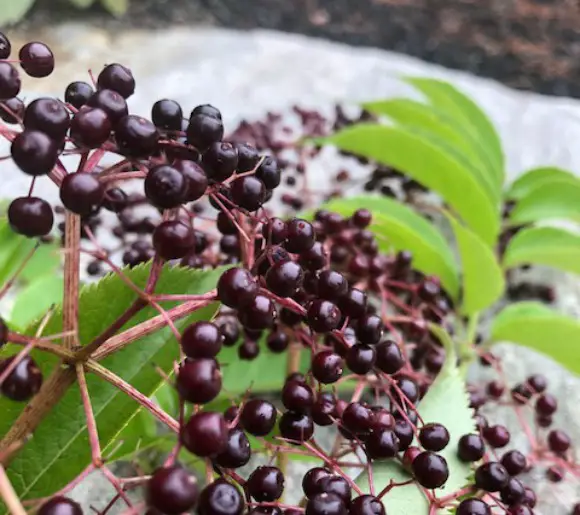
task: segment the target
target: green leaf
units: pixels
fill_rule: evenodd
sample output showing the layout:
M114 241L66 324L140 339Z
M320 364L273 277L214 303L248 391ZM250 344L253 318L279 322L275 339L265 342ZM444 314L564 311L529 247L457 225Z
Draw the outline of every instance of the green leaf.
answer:
M453 298L457 298L459 291L458 267L452 252L447 242L437 227L406 205L388 198L375 196L364 196L330 201L324 207L349 217L357 209L363 206L372 211L373 215L373 222L370 228L378 237L378 243L382 250L410 250L413 254L413 262L415 267L425 274L438 276L443 286Z
M35 0L0 0L0 25L7 25L15 23L21 20L32 6Z
M452 226L457 243L462 267L462 273L463 291L461 309L464 314L473 314L490 306L501 297L505 288L505 279L501 268L492 250L472 231L465 227L454 217L450 213L445 213Z
M63 296L64 284L62 277L55 275L45 275L25 287L19 292L12 309L9 319L11 323L20 328L25 328L30 324L41 317L52 305L61 304Z
M580 236L574 234L562 229L547 227L530 227L519 231L511 240L506 249L503 261L504 267L509 268L525 264L542 265L553 267L561 270L580 274Z
M537 302L522 302L508 306L496 316L491 327L491 342L507 341L521 345L542 353L548 356L572 372L580 374L580 325L579 321L561 314Z
M67 0L76 7L81 9L85 9L89 7L93 4L95 0Z
M91 462L84 413L77 385L70 388L57 406L38 427L33 438L10 464L9 475L19 496L24 499L47 496L57 491L79 474ZM171 331L164 328L130 345L103 360L101 364L121 377L147 396L152 396L163 380L154 366L168 372L179 357L179 348ZM82 344L89 343L122 314L137 296L117 275L110 274L97 283L82 288L79 301L79 339ZM133 400L102 379L89 374L87 378L88 387L98 428L102 450L105 454L114 447L117 436L131 419L139 407ZM167 266L162 271L156 291L160 293L189 294L201 294L214 288L222 270L202 271ZM4 435L23 408L22 404L0 397L0 435ZM123 270L127 277L142 288L146 283L150 264ZM211 318L216 306L209 306L176 323L178 329L195 320ZM53 357L44 353L35 352L34 356L46 378L56 362ZM158 313L152 308L146 308L137 314L123 329L127 329L149 319ZM43 334L55 334L62 331L62 315L59 309L48 324ZM164 303L167 310L177 303Z
M113 15L117 17L123 16L128 11L129 7L129 0L101 0L102 6Z
M505 161L500 138L492 123L486 115L477 104L450 84L442 80L416 77L407 77L406 81L421 92L429 99L433 106L453 117L463 129L477 138L493 161L494 181L499 188L503 184L505 173Z
M28 283L33 282L44 275L53 275L59 267L61 262L61 248L55 243L42 243L35 251L32 257L28 262L20 274L19 279Z
M447 144L460 154L466 162L470 164L476 178L494 202L499 202L501 194L501 183L497 183L494 177L493 164L486 154L478 139L458 125L455 121L447 112L439 110L430 105L408 99L401 98L362 104L365 109L374 113L387 116L392 120L401 125L428 131L434 136Z
M539 186L533 189L516 204L509 217L510 223L516 225L541 221L552 219L570 219L576 221L580 221L580 181L571 182L573 181L559 179Z
M456 451L458 440L464 434L475 432L475 424L464 382L456 365L456 356L449 336L439 327L432 325L430 327L444 346L447 354L445 365L423 399L419 403L418 412L425 423L436 422L443 424L450 432L450 443L440 454L446 459L449 469L449 479L443 487L437 490L438 497L452 494L466 485L472 472L470 465L462 462L457 458ZM429 504L424 494L415 482L411 484L394 488L382 498L386 511L390 515L410 515L428 513ZM411 477L396 460L373 462L373 479L376 493L380 492L392 480L396 482L408 481ZM369 492L369 479L365 471L356 481L364 492Z
M26 238L15 233L12 230L6 222L0 224L0 285L3 285L16 271L21 264L23 260L36 244L36 240Z
M515 181L509 188L505 195L507 199L519 200L528 195L531 191L544 186L553 182L567 182L578 183L578 178L568 171L555 167L537 167L526 172Z
M479 184L471 172L459 158L440 146L433 138L402 127L391 127L374 124L359 124L343 130L327 138L323 138L317 141L334 145L343 150L364 156L402 171L438 194L455 209L470 227L490 246L494 243L499 230L499 211Z

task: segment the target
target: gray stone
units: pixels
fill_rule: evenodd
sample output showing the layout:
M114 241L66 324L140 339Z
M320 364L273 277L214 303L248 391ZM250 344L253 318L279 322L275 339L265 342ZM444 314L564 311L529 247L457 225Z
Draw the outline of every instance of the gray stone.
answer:
M68 81L87 79L86 69L99 70L102 65L115 60L131 67L138 81L137 92L130 102L133 112L146 115L152 102L161 97L175 98L188 110L197 104L208 102L219 106L229 127L244 117L259 117L267 110L284 109L295 103L324 110L331 108L334 102L352 103L401 95L419 98L417 94L400 80L401 76L412 75L438 77L450 81L473 98L489 115L500 133L506 154L508 179L512 180L526 169L541 165L558 166L580 172L580 104L576 101L513 91L496 83L385 51L351 47L298 36L258 31L245 33L218 29L182 28L151 32L128 31L121 34L109 34L86 26L66 25L52 28L49 33L34 36L53 44L58 60L58 68L47 81L24 81L28 97L39 94L61 94ZM509 379L515 383L530 373L541 371L549 376L552 390L562 401L563 407L557 418L558 425L564 425L576 442L580 442L579 380L542 356L513 346L501 346L498 350L509 373ZM544 484L541 491L542 502L536 513L561 515L580 492L573 482L557 485ZM571 314L579 315L580 285L576 277L540 270L541 277L557 285L560 307ZM0 197L13 196L27 192L29 181L8 162L1 163ZM110 498L110 490L100 476L75 488L74 495L86 505L93 503L102 507L102 499ZM318 162L312 177L321 184L329 183L325 168L335 157L329 151ZM492 416L505 417L518 445L525 446L525 438L507 412ZM39 191L48 198L57 199L56 189L45 181L39 181ZM485 372L477 368L471 376L481 378ZM292 477L293 488L298 488L298 477Z

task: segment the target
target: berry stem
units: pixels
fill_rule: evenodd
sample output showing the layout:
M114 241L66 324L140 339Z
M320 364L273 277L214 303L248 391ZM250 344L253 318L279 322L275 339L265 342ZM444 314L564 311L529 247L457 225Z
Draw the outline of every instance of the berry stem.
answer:
M174 432L179 433L179 423L172 417L160 408L147 397L121 378L106 368L92 360L88 360L85 364L86 369L110 383L129 396L146 409L161 422Z
M101 467L103 463L97 427L91 402L84 370L82 363L76 363L76 369L77 379L85 413L87 428L91 450L92 463L97 467Z
M67 334L63 339L63 344L65 348L70 349L78 343L78 294L79 288L80 254L79 249L80 243L81 223L80 216L67 210L65 217L65 246L67 250L65 254L64 273L63 325L64 332L72 331L72 334Z
M12 286L22 271L26 266L40 245L40 242L37 242L36 244L28 253L24 258L16 270L9 279L5 283L0 290L0 299L4 297L7 292Z
M12 515L26 515L26 512L21 503L9 479L3 466L0 464L0 493Z

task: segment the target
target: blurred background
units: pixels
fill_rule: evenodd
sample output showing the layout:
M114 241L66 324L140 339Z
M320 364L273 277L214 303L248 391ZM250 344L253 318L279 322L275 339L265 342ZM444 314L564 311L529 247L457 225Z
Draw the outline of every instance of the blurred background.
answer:
M16 21L19 30L29 34L50 31L50 27L63 22L74 21L115 33L137 29L166 29L173 26L215 26L242 29L262 28L307 35L360 46L369 46L403 53L434 63L497 80L511 87L556 96L580 97L580 3L576 0L0 0L0 27Z

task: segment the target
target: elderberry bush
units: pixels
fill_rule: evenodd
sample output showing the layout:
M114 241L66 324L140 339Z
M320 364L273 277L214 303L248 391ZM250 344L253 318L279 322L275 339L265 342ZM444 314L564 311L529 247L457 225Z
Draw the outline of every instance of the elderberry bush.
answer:
M61 98L19 99L23 75L42 79L56 66L51 50L39 41L25 45L14 58L9 39L0 33L0 133L10 144L10 158L31 183L29 194L11 200L6 213L10 229L25 238L52 239L59 230L64 264L65 298L28 328L17 328L0 318L0 402L4 415L0 427L0 490L7 513L82 514L84 508L70 498L70 491L89 471L101 470L117 493L94 511L103 515L119 509L124 513L226 515L387 515L451 513L458 515L532 515L537 502L534 485L526 484L525 474L533 467L544 469L547 482L574 481L579 473L570 436L552 423L559 404L543 375L533 374L519 384L508 384L508 373L478 335L478 313L504 295L504 272L496 262L528 227L527 223L501 227L501 214L487 225L465 214L460 198L440 191L400 159L403 172L385 164L381 156L362 147L373 138L340 138L351 131L382 130L378 117L365 110L350 118L339 108L331 118L296 108L302 137L326 138L341 149L345 167L334 172L335 190L318 192L307 183L310 163L319 153L322 140L301 146L275 113L260 122L242 122L227 138L220 109L207 104L183 106L168 98L153 102L149 119L131 114L128 102L138 85L129 68L118 63L106 65L95 77L66 84ZM159 422L170 445L152 471L136 465L134 477L118 477L109 467L119 443L133 455L147 435L139 429L116 442L115 438L139 413ZM459 271L449 266L447 244L430 222L447 216L456 233L460 253L477 252L484 277L484 297L473 297L473 270L465 260L461 285ZM482 413L493 402L513 407L529 440L527 449L510 448L511 431ZM291 459L309 459L297 502L285 500ZM496 378L485 384L465 384L464 370L472 360L495 370ZM33 193L38 178L48 178L58 190L61 203L56 207ZM178 398L175 413L151 399L161 384ZM88 258L86 273L100 280L79 290L80 258ZM32 249L2 289L3 296L16 282L37 248ZM339 197L358 182L370 196L349 201ZM363 182L348 171L353 163L367 168ZM126 492L140 487L142 501L131 501ZM429 203L431 193L441 194L445 204ZM320 440L321 428L333 437L330 445ZM549 291L537 289L535 295L552 301ZM566 513L580 514L580 505L569 505ZM465 218L465 225L456 221L452 206ZM77 160L72 169L64 165L64 158ZM535 293L519 285L523 297ZM259 466L251 458L266 455ZM260 376L274 378L266 387Z

